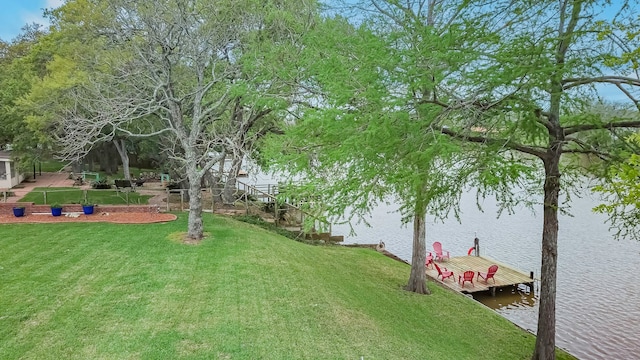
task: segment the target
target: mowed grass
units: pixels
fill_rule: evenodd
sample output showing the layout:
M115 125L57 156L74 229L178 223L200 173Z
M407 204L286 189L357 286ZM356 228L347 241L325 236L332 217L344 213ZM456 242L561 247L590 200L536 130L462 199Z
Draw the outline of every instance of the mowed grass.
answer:
M45 197L44 192L46 192L46 204L78 204L84 201L84 190L75 188L68 188L62 187L58 188L50 187L37 187L23 197L19 202L32 202L35 204L45 204ZM86 198L89 203L107 205L120 205L127 204L127 193L119 192L114 189L106 190L86 190L87 194ZM141 195L135 192L128 192L128 204L148 204L148 200L153 196L147 195Z
M186 230L186 216L168 224L130 225L74 223L0 225L0 359L510 359L530 359L535 338L474 301L431 284L432 296L422 296L402 291L410 268L368 249L316 246L299 243L232 219L205 215L205 229L211 236L200 245L184 245L174 240L178 233Z

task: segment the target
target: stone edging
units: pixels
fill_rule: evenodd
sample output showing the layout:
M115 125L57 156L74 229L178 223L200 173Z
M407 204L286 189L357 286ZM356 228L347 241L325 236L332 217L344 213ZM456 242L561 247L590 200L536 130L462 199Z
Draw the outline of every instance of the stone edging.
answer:
M96 213L102 212L115 213L159 213L161 208L157 205L96 205L94 209ZM36 205L33 203L16 202L12 203L0 203L0 215L13 215L13 208L19 206L25 208L25 215L36 213L46 213L51 212L50 205ZM62 204L63 212L82 212L82 205L78 204Z

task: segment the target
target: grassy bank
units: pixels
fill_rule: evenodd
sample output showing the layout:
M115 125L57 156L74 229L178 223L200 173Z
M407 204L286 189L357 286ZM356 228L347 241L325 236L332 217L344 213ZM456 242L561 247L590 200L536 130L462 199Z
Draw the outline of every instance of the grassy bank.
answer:
M171 239L186 228L186 217L172 223L147 225L75 224L0 225L0 359L174 359L454 359L528 359L532 353L534 338L478 303L430 284L434 295L420 296L401 290L408 277L409 267L366 249L310 246L269 233L252 225L225 218L206 216L205 227L212 237L198 246L183 245Z

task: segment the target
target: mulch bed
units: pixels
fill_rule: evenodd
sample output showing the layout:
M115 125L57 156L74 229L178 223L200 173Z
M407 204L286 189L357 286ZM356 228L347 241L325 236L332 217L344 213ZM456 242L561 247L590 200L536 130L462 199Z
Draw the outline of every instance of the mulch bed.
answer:
M69 216L64 215L55 217L50 214L32 214L21 217L16 217L12 215L0 215L0 224L27 223L49 223L72 222L105 222L121 224L140 224L157 223L173 221L177 219L176 214L160 213L96 213L91 215L77 214Z

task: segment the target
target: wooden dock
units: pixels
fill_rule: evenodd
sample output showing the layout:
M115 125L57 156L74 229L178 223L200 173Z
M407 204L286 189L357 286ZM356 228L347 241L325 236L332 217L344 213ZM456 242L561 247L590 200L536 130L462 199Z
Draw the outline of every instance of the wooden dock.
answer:
M534 279L529 275L489 258L478 256L461 256L442 261L436 262L441 269L446 268L454 273L454 277L450 277L443 281L438 277L438 273L434 266L429 266L426 270L426 274L433 279L451 289L463 293L470 293L488 291L494 294L496 289L504 287L515 286L522 284L529 286L532 292ZM477 271L486 273L489 267L494 264L498 265L499 268L495 275L495 283L490 279L487 283L482 279L477 279ZM458 277L468 270L473 270L476 274L473 285L466 281L463 288L458 282Z

